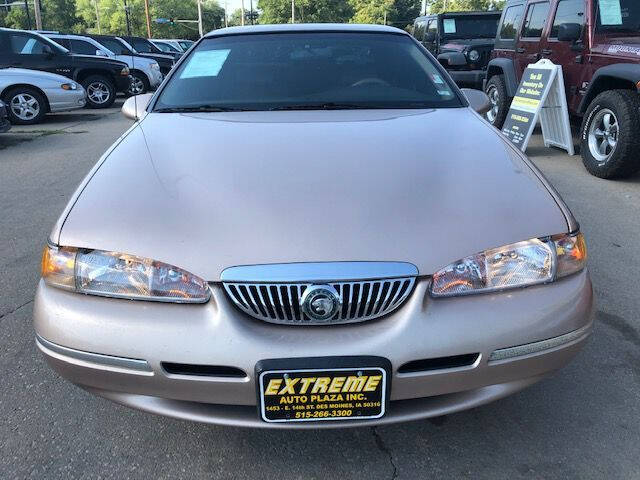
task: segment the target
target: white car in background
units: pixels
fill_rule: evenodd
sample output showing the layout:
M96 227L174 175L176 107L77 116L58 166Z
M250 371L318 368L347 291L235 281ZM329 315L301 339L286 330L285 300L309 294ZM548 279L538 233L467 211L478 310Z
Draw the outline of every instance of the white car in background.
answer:
M60 75L42 71L17 68L5 68L0 70L0 99L6 103L7 114L11 123L29 125L39 123L47 113L52 113L72 110L84 107L86 102L86 92L82 86L68 78Z
M92 38L80 35L75 35L51 33L46 33L47 37L71 51L74 54L101 56L112 58L124 62L128 65L132 79L130 88L128 93L132 95L142 94L155 89L159 86L163 79L158 63L154 60L143 56L133 55L123 55L113 51Z
M162 43L171 45L176 49L181 52L186 52L195 42L190 40L178 39L150 39L157 47L162 49L158 43Z

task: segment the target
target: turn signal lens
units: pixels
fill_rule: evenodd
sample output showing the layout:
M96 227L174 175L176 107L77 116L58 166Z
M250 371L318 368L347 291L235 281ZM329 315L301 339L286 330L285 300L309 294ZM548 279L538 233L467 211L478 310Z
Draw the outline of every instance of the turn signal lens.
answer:
M75 281L74 277L76 249L61 249L48 245L43 250L41 266L41 273L42 277L47 284L70 290L75 290Z
M75 83L64 83L66 84L62 84L61 87L64 90L76 90L77 88L77 84Z
M179 268L149 259L125 254L93 250L84 251L75 249L47 246L43 252L42 275L46 283L50 285L87 294L139 300L149 300L182 303L203 303L209 301L210 293L207 282Z
M582 232L576 235L570 236L565 236L555 241L557 257L557 277L563 277L577 272L581 270L585 267L587 259L587 250L585 241Z

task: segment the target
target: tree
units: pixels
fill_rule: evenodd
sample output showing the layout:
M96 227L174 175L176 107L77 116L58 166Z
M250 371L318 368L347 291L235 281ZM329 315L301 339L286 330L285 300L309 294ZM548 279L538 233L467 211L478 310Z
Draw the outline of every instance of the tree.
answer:
M430 8L430 13L438 13L456 11L480 11L492 9L499 10L503 8L506 0L432 0L427 2Z
M127 34L127 26L123 0L77 0L77 14L88 27L87 30L97 34L96 11L96 1L98 2L101 32L111 34ZM152 0L150 13L151 19L160 18L187 20L197 20L197 5L196 0ZM197 23L175 23L161 24L152 23L152 33L155 38L186 38L197 39L199 35ZM131 32L134 35L146 37L147 33L144 8L144 0L126 0L130 13L129 17ZM205 32L224 26L224 11L215 0L205 0L202 5L203 15L203 28Z
M29 13L31 21L31 27L29 24L27 15L23 6L13 6L4 18L4 24L7 28L24 29L33 28L35 27L34 18L34 14L32 4L29 9Z
M76 14L76 0L42 0L42 8L43 28L47 30L54 30L64 32L70 32L75 30L80 20Z
M241 20L243 13L241 8L239 8L234 11L233 11L228 20L229 27L230 26L238 26L242 25L242 20ZM248 13L247 9L244 13Z
M341 23L348 22L353 14L353 9L348 0L295 0L295 17L296 23L325 23L330 22ZM257 8L261 10L260 23L266 24L277 23L291 23L291 0L258 0Z
M395 4L395 0L349 0L355 12L351 20L352 23L377 24L381 24L390 19Z

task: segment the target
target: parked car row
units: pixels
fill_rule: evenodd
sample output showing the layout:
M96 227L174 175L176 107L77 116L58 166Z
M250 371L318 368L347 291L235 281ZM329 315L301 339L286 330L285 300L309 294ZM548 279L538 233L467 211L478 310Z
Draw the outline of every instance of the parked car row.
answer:
M509 0L496 23L490 52L481 52L475 42L489 31L485 22L466 21L477 14L450 14L417 18L414 27L414 34L438 59L460 85L471 83L477 88L484 88L492 103L492 108L486 119L497 128L502 127L524 71L528 65L544 58L562 66L569 113L581 122L580 139L583 163L590 173L601 178L626 177L640 170L640 78L640 2L634 0Z
M10 122L18 124L32 124L40 122L46 113L68 110L85 106L92 108L108 108L114 103L117 94L136 95L155 90L173 67L176 61L193 42L177 40L165 40L181 49L175 52L164 52L149 40L139 37L126 37L107 35L79 35L54 32L38 32L0 28L0 98L5 103Z

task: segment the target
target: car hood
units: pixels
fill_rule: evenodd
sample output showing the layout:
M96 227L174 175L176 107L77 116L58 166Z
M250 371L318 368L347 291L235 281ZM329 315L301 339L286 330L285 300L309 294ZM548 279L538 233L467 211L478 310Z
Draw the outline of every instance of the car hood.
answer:
M632 59L636 62L640 62L640 37L605 37L601 39L602 41L596 44L592 49L594 53L601 53L609 56L613 56L625 59Z
M440 47L440 53L456 52L460 52L464 51L468 47L493 47L495 43L495 39L491 38L467 39L454 39L448 40L442 43Z
M103 68L109 66L115 68L122 68L127 67L127 63L116 60L103 57L94 56L90 55L76 54L70 54L73 60L80 62L84 64L94 64L98 67Z
M64 83L69 83L70 81L68 77L52 73L42 71L17 68L8 68L4 69L0 69L0 77L14 77L18 79L29 79L32 81L43 80L54 81Z
M123 252L153 258L185 269L209 281L218 281L223 269L237 265L323 261L403 261L415 264L421 274L429 274L457 259L490 248L530 238L566 232L569 226L556 201L523 159L500 134L468 108L400 111L386 110L258 112L183 114L149 113L96 168L71 209L57 238L55 228L52 239L62 245Z

